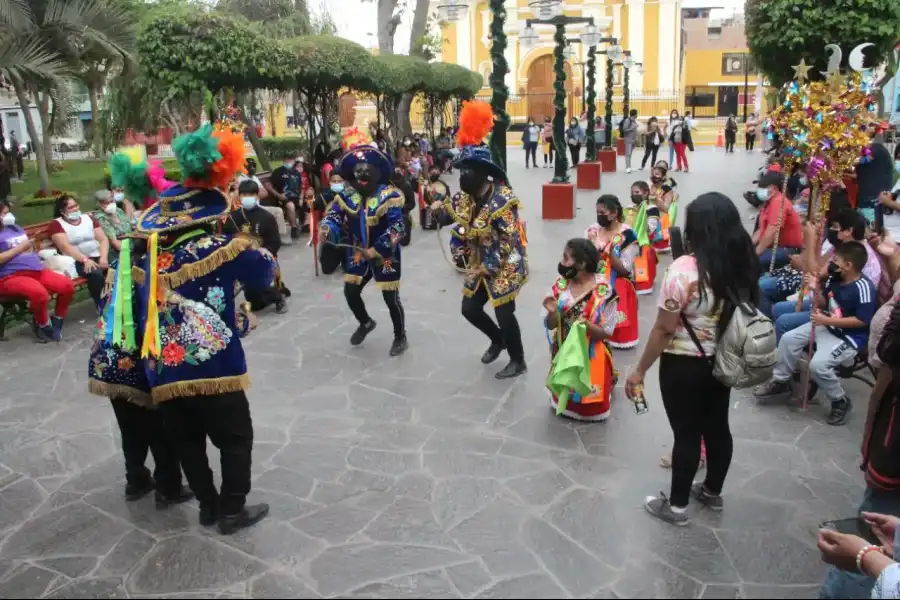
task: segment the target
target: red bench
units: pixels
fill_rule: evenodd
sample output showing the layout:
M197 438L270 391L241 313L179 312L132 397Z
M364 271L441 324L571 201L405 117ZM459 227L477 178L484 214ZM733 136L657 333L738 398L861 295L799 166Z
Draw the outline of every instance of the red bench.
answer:
M25 320L29 313L26 299L0 296L0 341L7 341L5 334L7 326L11 323ZM48 231L50 221L25 227L25 231L29 238L35 241L34 246L37 252L46 244L50 244ZM76 278L74 282L76 291L86 286L88 282L83 278Z

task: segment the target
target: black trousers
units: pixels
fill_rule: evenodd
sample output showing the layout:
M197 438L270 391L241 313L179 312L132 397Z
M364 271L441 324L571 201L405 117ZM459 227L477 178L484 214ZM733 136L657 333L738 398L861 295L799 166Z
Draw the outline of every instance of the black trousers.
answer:
M736 141L736 132L730 132L726 131L724 136L726 152L733 152Z
M77 275L86 279L89 293L96 306L100 306L101 297L105 284L106 270L98 268L89 273L84 272L84 265L77 261L75 264ZM92 258L95 262L99 259Z
M536 167L536 158L537 142L525 142L524 147L526 154L526 169L529 165L529 156L531 159L531 165Z
M544 164L547 165L549 160L549 164L552 165L554 156L554 145L551 139L549 143L548 153L543 156L544 160Z
M372 270L370 267L359 284L345 282L344 293L347 303L354 316L360 324L366 324L371 320L361 296L363 289L373 276ZM382 296L391 316L395 338L405 337L405 313L400 299L398 290L382 290Z
M174 437L188 483L202 506L218 506L221 515L234 515L241 511L251 487L251 473L253 437L253 429L248 400L244 392L240 391L208 396L177 397L160 404L166 424ZM206 437L220 450L222 480L221 491L217 492L206 452Z
M645 168L649 157L651 160L651 168L657 161L657 156L659 148L659 145L646 144L641 166Z
M670 501L673 506L682 507L688 506L691 486L699 466L701 438L705 442L707 457L705 488L713 494L721 493L731 462L733 450L733 442L728 420L730 389L719 382L713 375L707 358L663 353L660 360L659 377L662 399L674 436Z
M145 465L148 453L152 452L155 465L153 476L158 491L167 496L174 496L180 492L182 485L181 470L175 443L165 425L160 411L142 407L123 398L110 398L120 431L122 442L122 449L125 461L126 479L128 485L144 486L151 478L149 470Z
M575 145L570 145L569 147L571 155L573 166L578 165L580 160L580 153L581 147L580 143Z
M752 134L745 134L745 142L746 150L753 151L756 138L756 133Z
M511 359L520 362L524 362L524 351L519 324L515 315L515 300L511 301L494 308L495 315L497 320L497 324L484 312L484 307L489 298L485 285L480 285L474 296L463 296L461 309L462 315L473 325L488 337L492 344L504 345L509 353Z

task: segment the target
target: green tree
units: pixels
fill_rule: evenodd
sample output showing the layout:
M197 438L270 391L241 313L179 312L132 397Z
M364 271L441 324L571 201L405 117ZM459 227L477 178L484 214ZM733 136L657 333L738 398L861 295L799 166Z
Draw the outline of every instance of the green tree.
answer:
M876 65L885 60L900 38L900 3L895 0L747 0L745 8L747 42L755 63L774 85L779 87L793 78L794 72L791 67L802 58L816 67L809 72L810 79L820 78L827 65L826 44L836 44L842 48L845 63L853 49L863 43L874 43L869 59Z

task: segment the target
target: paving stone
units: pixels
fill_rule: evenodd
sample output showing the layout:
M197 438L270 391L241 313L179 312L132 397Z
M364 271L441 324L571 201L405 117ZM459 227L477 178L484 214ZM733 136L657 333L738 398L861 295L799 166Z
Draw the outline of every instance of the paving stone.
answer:
M329 506L293 521L292 526L305 534L328 541L330 543L341 543L346 541L358 532L362 531L376 516L374 512L352 508L341 504Z
M106 554L127 531L127 527L122 523L84 504L74 504L33 519L7 539L3 547L2 556L14 558L39 558L57 555L82 555L101 556Z
M391 489L395 494L423 500L430 500L432 496L435 486L435 480L430 476L426 474L414 473L409 473L400 477L397 482Z
M424 456L425 465L436 477L465 476L488 478L502 478L519 476L528 473L536 472L544 469L548 466L544 461L527 460L499 455L493 456L477 455L460 452L447 452L435 454L429 453Z
M821 583L826 568L820 559L820 553L808 546L782 533L761 531L743 532L720 531L716 534L739 574L743 582L764 585L809 585Z
M558 529L583 546L606 564L616 568L622 567L626 558L622 542L630 539L629 519L644 518L643 514L628 515L627 507L601 493L583 489L575 489L561 498L544 513L544 518Z
M20 479L3 488L0 492L0 531L6 530L12 527L20 525L24 519L44 502L45 493L39 485L30 479Z
M434 433L434 428L418 425L410 425L399 423L391 423L372 421L359 426L357 440L360 447L384 450L420 450Z
M131 531L123 537L103 560L97 569L95 576L102 577L116 577L123 576L129 573L148 552L152 549L156 542L153 538L140 531Z
M223 588L248 579L265 571L265 564L214 540L185 534L161 541L145 558L127 580L128 590L133 594L154 594L177 593Z
M565 597L565 593L549 576L541 574L531 574L523 576L502 580L480 593L474 597L485 599L518 599L522 598L539 599L552 599Z
M564 535L544 521L532 518L525 523L523 537L525 545L537 556L555 578L574 596L580 596L589 593L610 580L613 574L613 570L602 564Z
M289 494L301 499L307 498L312 489L315 480L311 478L281 467L276 467L260 474L253 482L253 488L275 492Z
M366 527L364 533L373 540L382 542L395 543L418 544L431 546L446 547L454 550L458 549L456 545L437 522L429 503L407 498L400 498Z
M51 584L59 575L49 570L29 565L22 565L0 582L0 597L7 598L38 598L42 597Z
M558 469L526 475L508 480L505 484L528 504L535 506L542 506L550 503L561 494L573 486L573 482Z
M97 565L98 561L97 557L61 557L42 560L36 562L40 566L59 573L70 578L77 578L85 575L91 572Z
M743 592L741 597L749 600L753 599L768 600L784 599L785 600L797 600L814 599L819 598L820 586L816 585L804 586L762 586L749 584L745 584L742 588Z
M435 489L433 504L435 508L435 513L440 523L445 526L456 524L459 520L473 515L491 503L495 498L500 490L500 484L489 479L454 478L440 482Z
M326 546L322 541L312 538L283 523L268 519L255 526L232 535L223 537L222 542L237 549L266 563L290 567L294 567L317 555Z
M121 520L152 534L159 535L173 534L187 530L190 526L196 523L196 510L189 506L184 505L174 506L164 511L156 510L152 494L138 502L125 502L120 488L108 488L84 496L84 502L104 512L120 518Z
M55 590L48 598L73 599L102 599L107 598L111 599L124 598L128 597L125 589L120 579L90 579L86 580L74 581Z
M452 582L456 588L464 597L468 597L485 588L492 582L492 577L479 562L473 562L455 566L447 567L446 571Z
M706 600L734 600L742 598L741 591L739 586L718 585L709 585L704 590L700 598Z
M466 551L482 556L490 574L499 577L535 572L539 566L533 555L523 547L516 534L521 528L525 518L521 511L514 505L499 499L475 515L465 520L448 532Z
M361 470L397 476L421 469L421 454L414 453L399 452L354 448L350 453L347 459L349 465Z
M767 470L751 478L744 483L742 490L755 495L772 500L778 500L786 502L793 502L804 503L815 499L815 496L801 477L774 470Z
M496 454L504 443L504 438L494 435L468 433L450 430L437 430L424 447L424 452L463 452L477 454Z
M341 445L327 443L306 441L289 443L277 454L272 459L273 463L286 469L297 472L312 478L329 481L335 481L347 468L346 457L351 448Z
M347 598L393 598L402 599L406 598L412 600L424 598L460 598L459 594L443 574L438 570L429 572L403 576L394 578L382 583L368 584L347 594Z
M317 599L321 597L311 590L302 582L296 578L282 573L268 573L250 583L250 597L262 599L282 599L286 598L299 599Z
M613 587L613 591L622 598L693 598L699 596L701 589L700 583L680 573L668 565L652 559L635 557L640 568L626 569Z

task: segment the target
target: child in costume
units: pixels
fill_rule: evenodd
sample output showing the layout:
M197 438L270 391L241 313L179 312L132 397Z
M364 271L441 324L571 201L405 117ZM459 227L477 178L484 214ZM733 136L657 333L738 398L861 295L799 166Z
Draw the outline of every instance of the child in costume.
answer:
M668 168L659 162L652 169L649 195L650 207L648 207L648 224L651 232L650 236L653 247L659 253L666 253L671 250L670 245L669 233L670 227L676 223L677 213L677 194L674 189L677 185L668 175Z
M633 206L625 209L626 218L625 222L634 230L637 236L640 253L635 257L634 276L636 294L641 295L652 294L655 282L658 260L657 254L652 245L650 234L658 225L659 209L649 204L650 187L644 181L637 181L632 184L630 196ZM654 224L650 223L650 216L654 216Z

